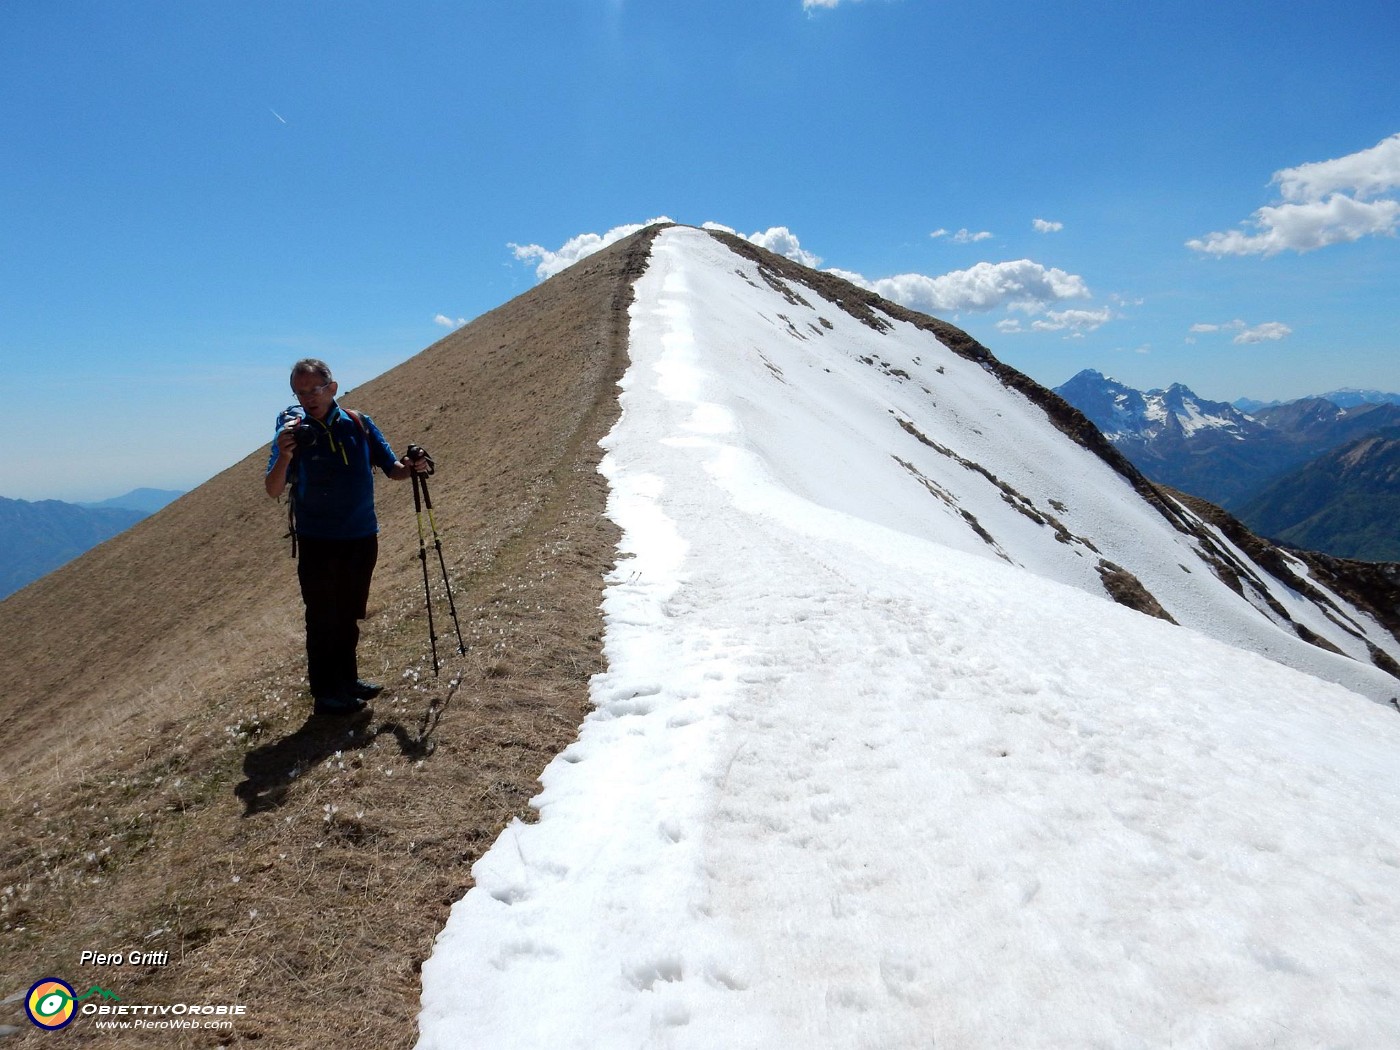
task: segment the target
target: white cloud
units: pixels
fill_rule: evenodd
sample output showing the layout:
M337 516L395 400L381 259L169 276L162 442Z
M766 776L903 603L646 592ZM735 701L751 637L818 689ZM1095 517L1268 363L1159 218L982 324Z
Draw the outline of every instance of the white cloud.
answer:
M833 9L845 0L803 0L803 10L810 11L816 9ZM859 0L849 0L849 2L859 2Z
M451 329L455 329L463 326L466 322L465 318L460 318L454 319L443 314L439 314L434 317L434 323Z
M1041 330L1091 331L1112 318L1110 309L1055 312L1046 309L1065 300L1090 298L1090 290L1082 277L1026 259L996 263L981 262L969 268L937 276L909 273L872 280L857 273L830 268L826 271L915 310L926 312L986 312L1003 307L1043 317L1032 325ZM575 262L651 224L672 221L660 217L647 223L617 226L603 234L584 233L571 238L558 249L550 250L538 245L509 245L518 260L537 262L536 273L543 280ZM808 267L819 267L822 258L802 247L798 236L785 226L776 226L740 237ZM708 221L702 227L734 233L733 228ZM439 315L438 324L449 320Z
M764 231L742 236L752 243L786 257L802 265L814 268L820 265L822 261L820 257L802 248L798 237L785 226L776 226Z
M520 245L512 242L508 246L518 261L536 263L536 275L541 280L551 277L584 258L650 225L673 221L663 216L644 223L619 225L602 234L585 233L574 236L558 249L549 249L537 244ZM716 222L705 222L703 228L735 234L759 246L815 269L822 261L820 257L802 248L798 237L785 226L776 226L747 235L739 234L731 227Z
M1084 310L1046 311L1044 318L1033 321L1031 326L1034 331L1062 331L1069 330L1076 334L1082 334L1095 330L1114 318L1112 312L1108 307L1097 310Z
M1048 304L1067 299L1088 298L1090 292L1083 278L1056 268L1049 268L1028 259L998 263L981 262L969 268L935 277L911 273L871 281L858 274L834 270L829 271L901 304L920 311L961 311L984 312L1003 307L1010 307L1035 312Z
M1046 310L1026 328L1018 318L1007 318L997 322L996 329L1007 334L1023 334L1030 331L1039 332L1051 332L1062 331L1070 333L1068 338L1080 338L1114 319L1111 308L1105 307L1097 310L1077 309L1060 311ZM1041 308L1037 307L1029 312L1035 312Z
M993 238L994 234L988 231L972 232L965 228L959 230L955 233L951 233L946 229L941 228L929 234L931 238L951 237L954 242L961 244L974 243Z
M1039 218L1033 220L1032 225L1035 231L1041 233L1050 233L1062 231L1065 225L1061 222L1047 220Z
M1213 255L1274 255L1287 249L1300 253L1376 235L1394 235L1400 226L1400 201L1385 195L1400 188L1400 133L1366 150L1332 160L1309 163L1275 172L1271 182L1278 185L1284 202L1259 208L1247 222L1258 232L1239 230L1216 232L1186 242L1191 249Z
M1338 159L1305 164L1276 173L1273 179L1279 186L1285 200L1296 202L1316 201L1334 192L1346 192L1357 198L1376 197L1400 186L1400 134L1396 134L1368 149Z
M1278 322L1268 322L1240 332L1233 340L1233 344L1254 344L1266 341L1279 341L1292 334L1292 329L1286 325Z
M536 262L536 275L541 280L551 277L584 258L650 225L672 221L664 217L658 217L641 224L631 224L614 227L603 234L589 233L580 234L567 240L560 248L551 250L537 244L521 245L514 243L508 244L516 259L525 262Z
M1235 319L1222 324L1208 323L1193 324L1188 331L1193 334L1213 334L1231 332L1237 333L1231 341L1237 345L1255 344L1266 341L1278 341L1292 334L1292 328L1280 322L1266 322L1250 328L1243 319ZM1195 340L1188 337L1188 341L1194 344Z
M1186 242L1189 248L1212 255L1274 255L1286 249L1301 253L1336 244L1356 241L1368 235L1393 235L1400 222L1400 201L1388 200L1362 202L1341 194L1334 194L1325 201L1273 206L1258 209L1250 222L1262 232L1251 234L1240 230L1217 232Z

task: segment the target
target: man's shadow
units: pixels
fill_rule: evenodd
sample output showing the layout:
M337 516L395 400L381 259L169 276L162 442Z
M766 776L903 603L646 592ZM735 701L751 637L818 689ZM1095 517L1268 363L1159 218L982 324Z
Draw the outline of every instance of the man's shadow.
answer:
M243 764L244 780L235 787L234 793L245 805L245 817L277 808L286 801L291 785L302 775L337 752L360 750L369 745L375 737L369 718L334 719L313 715L297 730L287 737L247 752Z
M397 720L374 725L369 713L357 718L331 718L313 715L291 735L248 752L243 763L244 780L235 786L234 793L244 804L246 817L276 809L286 802L292 786L299 777L336 753L363 750L381 735L393 734L404 757L415 761L428 758L435 749L434 733L457 687L455 681L443 699L432 698L414 733Z

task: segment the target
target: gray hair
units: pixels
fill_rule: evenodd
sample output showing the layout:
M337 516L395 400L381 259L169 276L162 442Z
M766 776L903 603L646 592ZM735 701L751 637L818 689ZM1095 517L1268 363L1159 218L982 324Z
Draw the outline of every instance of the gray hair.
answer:
M291 382L295 382L297 375L316 374L324 384L333 381L331 369L324 361L314 358L305 358L298 361L293 365L291 373Z

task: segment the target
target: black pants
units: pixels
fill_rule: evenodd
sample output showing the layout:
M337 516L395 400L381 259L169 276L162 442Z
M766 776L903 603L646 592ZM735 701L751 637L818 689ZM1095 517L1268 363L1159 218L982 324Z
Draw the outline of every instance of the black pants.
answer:
M311 692L315 698L341 697L358 676L356 651L360 633L357 621L365 616L372 574L377 560L377 535L346 540L299 537L298 573L305 609L307 664Z

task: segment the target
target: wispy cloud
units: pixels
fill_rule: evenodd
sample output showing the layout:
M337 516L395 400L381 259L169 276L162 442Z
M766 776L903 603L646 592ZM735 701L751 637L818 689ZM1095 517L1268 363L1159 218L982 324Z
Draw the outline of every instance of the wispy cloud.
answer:
M1032 221L1032 226L1035 231L1043 234L1063 231L1064 226L1063 222L1047 220L1041 218L1037 218Z
M996 324L997 330L1007 334L1022 334L1026 332L1067 332L1069 338L1082 338L1086 333L1094 331L1115 318L1111 308L1105 307L1100 309L1074 309L1059 311L1047 309L1027 326L1018 318L1006 318Z
M460 317L455 319L440 313L433 318L435 324L454 330L466 324L466 319Z
M1376 235L1394 235L1400 224L1400 202L1393 194L1400 186L1400 133L1370 148L1337 159L1308 163L1276 172L1270 183L1278 185L1283 202L1258 208L1247 223L1256 233L1241 229L1211 233L1186 243L1191 249L1213 255L1274 255L1287 249L1300 253Z
M861 0L803 0L802 6L804 10L809 11L817 9L831 9L835 8L844 2L856 3Z
M1189 330L1192 335L1235 332L1232 344L1239 345L1255 344L1268 341L1279 341L1292 334L1292 329L1287 325L1280 322L1267 322L1250 327L1242 318L1223 323L1203 323L1193 324ZM1193 338L1188 342L1196 342Z
M947 237L956 243L962 244L975 243L993 238L994 234L988 231L974 232L964 228L952 233L945 229L934 230L929 237L936 239Z
M1232 341L1235 345L1246 344L1254 344L1267 341L1279 341L1292 334L1292 329L1287 325L1277 322L1267 322L1240 332Z

